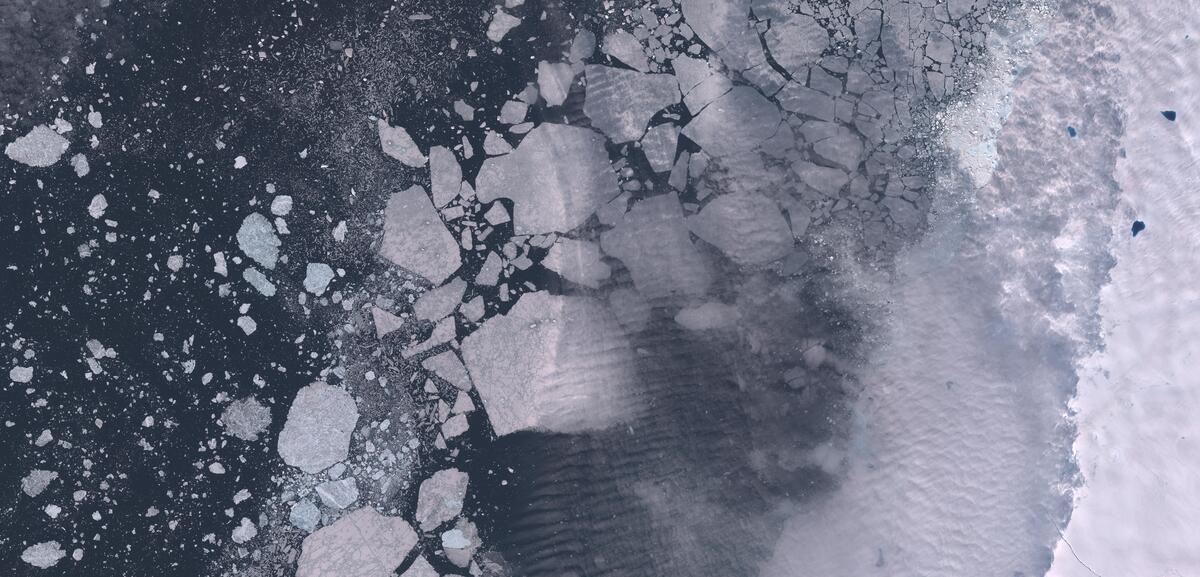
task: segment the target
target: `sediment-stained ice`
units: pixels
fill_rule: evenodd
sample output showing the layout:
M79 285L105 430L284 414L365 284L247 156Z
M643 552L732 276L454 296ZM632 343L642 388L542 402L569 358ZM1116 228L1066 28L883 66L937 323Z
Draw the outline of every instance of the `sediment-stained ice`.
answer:
M296 572L297 577L390 577L417 543L417 535L408 523L401 518L384 516L371 507L364 507L305 537Z
M531 130L513 153L485 160L474 183L479 200L486 203L502 197L513 199L514 205L513 223L518 232L532 234L571 230L583 223L601 204L619 194L617 178L609 163L603 137L590 129L559 124L545 123Z
M645 74L634 71L599 65L589 65L584 68L587 85L584 112L591 120L592 126L600 130L615 143L625 143L640 138L645 131L649 120L660 110L679 101L680 97L678 81L672 76L665 74Z
M395 193L388 200L384 217L383 237L379 251L381 255L397 265L420 275L435 284L440 284L460 267L461 261L458 244L439 216L422 187L415 185L405 190Z
M45 168L58 162L69 147L69 141L47 125L37 125L29 133L16 139L5 147L5 153L8 158L16 162L32 167Z
M358 411L354 401L345 390L319 381L300 389L291 405L286 421L278 439L278 451L284 462L308 473L316 473L347 458L350 438L358 418Z
M586 297L560 296L539 292L523 295L507 315L492 318L463 340L462 351L466 364L496 432L500 436L523 429L574 432L605 427L617 421L625 414L630 376L631 350L624 332L613 316L602 303Z

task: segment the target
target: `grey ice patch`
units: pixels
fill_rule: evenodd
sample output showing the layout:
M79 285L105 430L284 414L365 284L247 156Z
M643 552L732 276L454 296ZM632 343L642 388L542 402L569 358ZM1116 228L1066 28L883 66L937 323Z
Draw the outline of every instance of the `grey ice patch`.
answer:
M679 101L680 95L678 82L673 76L666 74L644 74L633 71L597 65L589 65L584 68L587 85L584 112L592 121L592 126L603 132L615 143L625 143L640 138L644 132L650 119L660 110Z
M256 269L251 267L243 270L243 279L253 287L261 294L268 297L273 297L276 293L276 287L263 273Z
M318 296L323 295L334 277L335 273L329 265L324 263L308 263L306 269L306 275L303 283L306 290L311 293Z
M225 429L226 433L243 440L250 441L258 441L258 436L266 431L272 420L270 410L253 397L247 397L234 401L227 406L221 416L221 421Z
M310 501L305 500L297 503L292 506L289 513L289 522L294 526L309 534L316 529L320 519L320 511L318 507Z
M330 508L339 509L347 508L360 498L356 479L352 476L344 479L327 481L318 485L316 491L323 504Z
M284 462L311 474L316 473L346 458L352 433L358 418L358 411L353 399L345 390L319 381L300 389L290 408L287 418L278 440L278 451Z
M23 492L30 497L35 497L42 493L49 485L52 481L58 478L58 473L53 471L34 469L21 480L21 487Z
M421 483L418 494L418 502L414 519L423 531L431 531L455 517L461 512L469 480L467 473L454 469L446 469L437 472Z
M32 381L34 371L32 367L20 366L15 366L9 370L9 378L14 382L24 384Z
M500 42L510 31L521 23L521 19L505 12L501 9L498 6L486 32L487 38L493 42Z
M46 569L56 565L66 554L57 541L46 541L28 547L22 552L21 557L22 561L41 569Z
M619 194L617 177L610 165L603 137L588 128L546 123L532 130L513 153L485 160L476 179L477 194L481 202L489 202L504 196L514 201L514 226L519 233L528 234L570 230L582 224L600 205Z
M377 127L382 149L384 153L410 167L417 168L425 166L427 159L404 128L390 126L386 120L380 118L377 122Z
M346 515L334 523L315 532L304 539L295 577L391 577L417 543L417 534L402 518L383 516L372 508L364 507Z
M260 213L250 213L243 221L236 235L239 248L248 256L269 270L274 270L278 257L281 243L270 221Z
M543 266L572 282L593 288L597 288L600 282L610 277L611 267L602 261L602 257L599 247L594 243L587 241L573 239L564 237L559 239L549 250L542 262Z
M58 162L69 147L69 141L47 125L40 125L33 128L30 132L8 144L5 149L6 156L16 162L32 167L48 167Z
M762 265L782 258L790 253L793 245L793 237L788 224L774 201L758 193L734 193L718 197L707 204L700 213L687 219L688 228L698 237L718 248L740 265Z
M382 243L380 247L380 254L395 264L422 276L435 284L440 284L461 266L461 258L458 243L443 223L422 187L413 186L403 191L394 193L387 202Z
M735 86L727 93L706 107L683 128L684 135L701 146L711 156L723 156L741 152L754 148L774 135L783 119L780 110L753 88L746 86Z
M559 296L538 292L523 295L507 315L492 318L463 340L462 351L467 368L486 408L497 435L502 436L518 430L535 429L563 432L575 432L608 426L623 416L632 357L628 341L610 312L600 303L589 298Z

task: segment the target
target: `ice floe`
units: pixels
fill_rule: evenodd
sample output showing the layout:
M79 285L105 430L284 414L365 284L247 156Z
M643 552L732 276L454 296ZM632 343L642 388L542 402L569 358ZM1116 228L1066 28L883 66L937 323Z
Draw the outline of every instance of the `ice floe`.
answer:
M425 166L427 159L404 128L392 126L384 119L380 119L376 122L382 149L384 153L410 167L417 168Z
M274 270L278 259L281 243L270 221L260 213L252 213L245 217L236 235L237 242L242 252L269 270Z
M415 519L422 531L431 531L447 521L453 519L461 512L469 480L468 474L457 469L444 469L437 472L420 484Z
M779 259L789 254L793 245L793 237L787 222L774 201L758 193L735 193L719 196L704 206L700 213L687 219L688 228L700 238L718 248L736 262L743 265L762 265Z
M436 284L440 284L462 265L458 244L439 216L422 187L415 185L405 190L395 193L389 198L386 208L382 243L379 250L381 255L397 265L413 272Z
M296 577L390 577L417 543L417 535L408 523L401 518L384 516L371 507L364 507L346 515L335 522L307 536L304 540L296 572Z
M47 125L38 125L24 136L19 137L5 147L5 155L13 161L33 167L48 167L58 162L69 147L69 141Z
M284 462L308 473L317 473L347 458L350 439L358 418L358 411L353 399L345 390L322 382L316 382L301 389L293 401L278 440L278 451Z

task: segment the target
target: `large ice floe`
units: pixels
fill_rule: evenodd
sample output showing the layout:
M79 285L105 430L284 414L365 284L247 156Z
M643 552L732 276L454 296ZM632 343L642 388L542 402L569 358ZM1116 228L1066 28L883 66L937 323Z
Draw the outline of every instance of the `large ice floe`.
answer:
M422 186L414 186L395 193L388 200L384 215L383 237L379 251L382 256L397 265L413 272L436 284L440 284L461 266L458 244L443 223Z
M348 454L350 438L358 418L358 410L352 397L343 389L320 382L301 388L293 401L278 441L278 451L285 463L309 473L317 473L345 459Z

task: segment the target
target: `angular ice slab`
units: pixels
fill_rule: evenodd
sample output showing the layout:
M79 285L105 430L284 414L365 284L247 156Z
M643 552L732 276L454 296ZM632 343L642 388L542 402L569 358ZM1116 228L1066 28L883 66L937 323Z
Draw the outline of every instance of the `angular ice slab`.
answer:
M380 254L395 264L411 271L439 285L460 267L461 261L458 244L443 223L422 187L415 185L405 190L393 194L387 202L382 243L379 250Z

